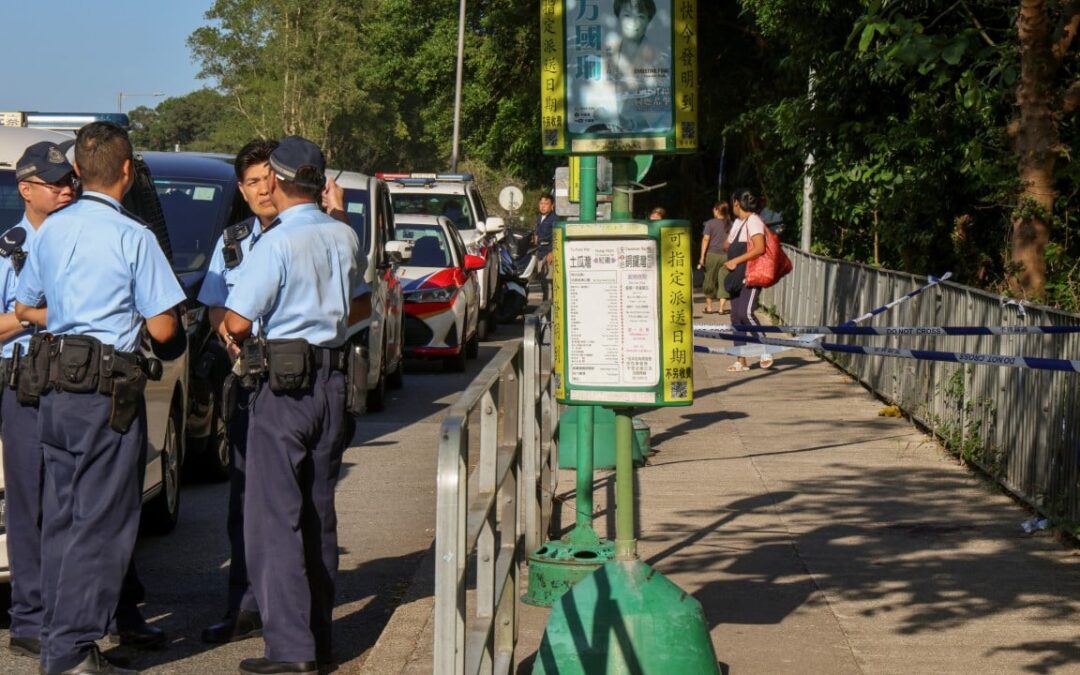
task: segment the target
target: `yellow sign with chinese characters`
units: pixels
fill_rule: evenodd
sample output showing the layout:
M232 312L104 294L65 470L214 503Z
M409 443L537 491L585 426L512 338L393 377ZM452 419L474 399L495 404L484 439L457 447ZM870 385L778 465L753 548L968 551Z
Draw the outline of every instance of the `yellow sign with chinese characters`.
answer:
M562 152L566 150L566 100L564 74L565 42L564 0L541 0L541 64L542 146L544 152Z
M556 399L565 404L643 407L690 405L693 399L692 357L693 353L690 227L687 221L557 223L554 233L553 298L552 314Z
M699 102L697 72L697 0L674 0L674 50L675 82L674 87L675 129L676 149L683 151L696 149L698 140L698 106Z

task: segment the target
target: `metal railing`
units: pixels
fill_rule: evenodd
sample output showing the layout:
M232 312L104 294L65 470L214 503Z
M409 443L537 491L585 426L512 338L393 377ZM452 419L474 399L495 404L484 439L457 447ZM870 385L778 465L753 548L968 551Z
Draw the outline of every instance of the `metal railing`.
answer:
M544 340L547 305L525 320L525 337L506 345L478 375L449 410L440 430L437 491L434 633L434 673L441 674L512 673L513 667L517 632L518 572L527 547L547 533L557 478L557 449L552 439L558 413L551 386L551 347ZM470 454L470 417L479 417L479 452ZM470 561L475 572L475 594L470 594ZM476 471L468 472L471 457L476 461ZM520 523L525 537L518 535Z
M1080 521L1080 497L1077 484L1080 435L1080 376L1074 373L1028 370L871 356L825 354L828 358L883 398L900 406L909 416L927 427L967 461L974 463L1025 502L1051 516L1074 522ZM763 304L771 306L786 324L836 325L902 295L926 282L927 278L830 259L785 247L794 264L794 272L763 294ZM1006 298L947 281L876 319L876 325L1080 325L1080 316L1035 305L1020 305ZM829 336L830 341L866 344L870 338L879 346L1075 359L1080 355L1080 334L958 337L911 336L880 338Z

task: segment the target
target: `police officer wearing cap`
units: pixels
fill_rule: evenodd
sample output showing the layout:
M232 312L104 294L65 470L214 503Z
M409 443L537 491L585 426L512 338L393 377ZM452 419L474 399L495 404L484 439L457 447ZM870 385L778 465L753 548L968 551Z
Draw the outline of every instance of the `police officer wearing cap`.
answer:
M0 372L0 434L2 438L8 559L11 571L10 650L17 654L37 658L40 652L39 637L44 610L41 599L41 532L39 523L41 506L42 457L37 431L38 407L19 403L15 389L8 387L14 381L13 362L17 351L24 354L33 331L23 326L14 313L16 283L26 259L26 252L48 214L69 204L75 197L77 181L63 149L52 142L42 141L28 147L16 164L18 191L25 205L24 216L20 222L0 236L0 297L3 313L0 317L0 338L3 342Z
M250 403L244 528L248 568L263 623L265 658L247 659L240 664L240 673L314 673L331 661L331 627L338 554L334 492L345 447L350 439L351 419L346 414L347 335L349 326L365 318L370 310L370 290L364 282L358 237L350 227L322 213L317 204L325 183L325 161L319 147L299 136L286 137L271 155L270 195L279 213L277 224L254 245L226 301L225 327L230 339L241 346L245 372L256 372L266 364ZM265 343L265 356L256 355L251 330L257 320Z
M94 641L103 637L114 614L134 546L139 521L146 442L146 412L142 395L147 375L155 370L138 351L143 327L152 339L165 344L176 334L179 322L174 308L186 298L152 232L126 214L119 203L134 180L132 147L125 131L112 123L94 122L80 129L75 143L75 168L86 190L78 202L50 216L32 242L17 288L15 313L20 320L38 320L36 311L47 306L46 331L33 337L28 351L31 379L34 394L40 396L38 427L44 458L44 494L42 508L42 590L45 609L41 634L41 671L50 674L123 674L135 672L114 666L102 656Z
M276 141L257 139L245 145L237 155L234 165L239 191L254 215L227 228L216 244L207 273L197 299L209 308L209 318L213 330L228 342L223 323L226 300L238 274L250 257L253 246L271 226L279 213L270 198L270 155L278 145ZM230 486L227 523L231 552L228 585L228 602L225 618L202 631L202 641L210 643L225 643L260 636L262 627L257 604L247 573L243 529L249 393L236 385L236 374L230 373L224 388L222 405L229 408L228 434L230 458L229 472ZM239 349L233 344L227 344L230 363L239 358ZM257 326L253 326L253 333L258 334Z

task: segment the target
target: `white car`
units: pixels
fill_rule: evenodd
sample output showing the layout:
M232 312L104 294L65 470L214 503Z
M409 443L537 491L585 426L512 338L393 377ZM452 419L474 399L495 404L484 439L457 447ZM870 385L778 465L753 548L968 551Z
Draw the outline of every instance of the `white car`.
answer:
M180 478L184 447L184 426L186 417L188 358L186 349L178 349L178 354L161 355L164 374L160 381L148 383L145 394L148 423L148 447L143 497L144 505L143 520L152 530L163 533L171 530L176 524L179 512ZM0 127L0 233L19 222L24 212L15 177L15 163L29 145L41 141L60 143L71 140L71 134L45 130L14 127ZM9 580L10 576L6 545L6 533L0 520L0 582ZM4 512L2 467L0 468L0 514ZM142 190L139 197L145 197L147 188L153 193L152 183L134 188Z
M419 215L446 216L456 227L469 253L485 259L485 267L477 271L477 279L480 289L480 309L481 313L480 338L485 339L489 329L493 330L497 322L494 304L498 285L499 255L492 245L496 236L506 228L503 218L489 216L472 174L381 173L376 176L387 181L395 213L402 215Z
M397 272L403 287L405 315L405 339L406 353L413 357L442 359L448 371L464 371L467 358L476 358L479 349L480 297L477 273L486 264L482 258L467 253L458 231L447 217L422 215L400 216L396 217L395 234L398 243L390 248L404 259Z
M338 171L331 169L326 172L344 189L346 211L350 224L359 236L362 253L366 258L365 280L372 289L372 315L355 326L350 331L366 331L369 352L368 409L377 411L384 409L386 387L399 388L403 385L404 329L403 303L401 283L394 273L393 264L386 249L387 243L393 239L395 222L387 185L376 177L349 171Z

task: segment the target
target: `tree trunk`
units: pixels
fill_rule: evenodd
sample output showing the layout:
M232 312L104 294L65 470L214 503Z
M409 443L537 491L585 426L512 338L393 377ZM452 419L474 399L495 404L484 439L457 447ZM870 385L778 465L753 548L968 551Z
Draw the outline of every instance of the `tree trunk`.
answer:
M1054 89L1057 64L1052 51L1050 17L1046 0L1021 0L1018 21L1021 73L1017 93L1018 118L1010 128L1018 161L1018 174L1021 185L1020 202L1013 218L1011 257L1015 270L1009 281L1013 292L1021 297L1038 300L1043 297L1046 281L1045 249L1049 241L1054 199L1054 167L1059 151L1059 132L1053 113L1051 96Z

